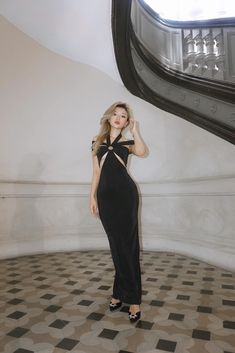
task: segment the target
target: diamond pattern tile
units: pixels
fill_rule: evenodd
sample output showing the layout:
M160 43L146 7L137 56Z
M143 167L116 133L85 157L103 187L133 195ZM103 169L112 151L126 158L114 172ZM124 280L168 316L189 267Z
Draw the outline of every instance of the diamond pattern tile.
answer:
M56 347L61 348L61 349L70 351L77 345L79 341L74 339L65 338L57 344Z
M114 339L118 333L118 331L116 330L107 329L103 329L101 333L97 336L109 339Z
M194 329L192 335L193 339L194 338L205 340L210 340L211 333L208 331L196 329Z
M22 327L18 327L14 329L7 334L9 336L15 337L17 338L21 337L27 333L30 330Z
M161 350L164 351L170 352L174 352L177 344L177 342L172 341L168 340L160 339L157 344L156 348Z
M18 320L19 319L23 317L23 316L27 314L25 313L20 311L16 311L8 315L9 318Z
M65 320L60 320L58 319L56 320L49 325L51 327L58 328L56 329L61 329L65 327L69 322Z

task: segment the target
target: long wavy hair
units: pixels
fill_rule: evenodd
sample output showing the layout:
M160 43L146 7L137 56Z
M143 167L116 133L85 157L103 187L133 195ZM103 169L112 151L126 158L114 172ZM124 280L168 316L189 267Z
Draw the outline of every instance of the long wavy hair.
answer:
M109 120L112 116L116 108L119 107L123 108L126 110L128 119L128 126L130 120L133 116L132 110L131 109L128 104L120 101L113 103L104 113L102 119L101 117L100 123L101 125L100 130L93 145L93 155L96 155L98 150L100 146L104 141L110 133L111 129L110 125Z

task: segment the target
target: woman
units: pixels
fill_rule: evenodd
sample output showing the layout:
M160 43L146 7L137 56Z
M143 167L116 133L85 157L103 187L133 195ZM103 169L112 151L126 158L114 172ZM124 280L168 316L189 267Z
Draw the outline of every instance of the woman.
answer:
M109 305L110 312L120 308L123 301L130 304L128 314L131 322L137 321L141 315L140 307L141 301L141 273L139 259L138 213L139 198L136 185L128 173L126 167L129 153L132 153L138 156L144 156L146 152L146 147L139 134L136 122L129 107L126 103L117 102L108 108L101 120L101 126L99 134L92 139L93 163L93 172L90 197L90 207L91 213L95 216L99 216L108 238L112 257L115 269L115 277L112 298ZM128 125L133 136L133 140L127 140L122 136L122 132Z

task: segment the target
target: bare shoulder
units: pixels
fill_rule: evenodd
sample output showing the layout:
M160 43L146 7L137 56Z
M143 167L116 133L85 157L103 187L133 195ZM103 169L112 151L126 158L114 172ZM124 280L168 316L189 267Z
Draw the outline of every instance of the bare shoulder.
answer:
M126 138L124 135L120 140L120 142L123 141L130 141L131 139L130 138Z

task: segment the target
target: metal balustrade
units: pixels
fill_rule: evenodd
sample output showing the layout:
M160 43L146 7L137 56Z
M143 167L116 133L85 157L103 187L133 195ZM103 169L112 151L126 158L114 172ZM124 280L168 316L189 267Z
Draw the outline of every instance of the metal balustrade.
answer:
M190 28L188 25L184 28L184 22L182 22L182 26L177 28L165 25L149 14L138 0L133 0L132 3L131 15L132 27L137 38L147 51L161 64L171 69L190 75L217 80L222 80L230 82L235 82L235 27L230 26L225 28L217 26L207 28L204 26Z

